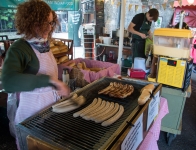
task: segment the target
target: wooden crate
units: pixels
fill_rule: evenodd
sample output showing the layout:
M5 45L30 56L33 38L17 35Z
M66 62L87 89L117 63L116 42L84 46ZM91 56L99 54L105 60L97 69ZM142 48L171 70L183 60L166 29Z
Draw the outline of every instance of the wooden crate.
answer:
M70 61L71 60L73 59L73 40L69 39L54 38L52 39L56 41L61 41L66 45L68 46L68 50L69 51L55 54L54 55L55 58L59 58L63 56L66 56L67 55Z

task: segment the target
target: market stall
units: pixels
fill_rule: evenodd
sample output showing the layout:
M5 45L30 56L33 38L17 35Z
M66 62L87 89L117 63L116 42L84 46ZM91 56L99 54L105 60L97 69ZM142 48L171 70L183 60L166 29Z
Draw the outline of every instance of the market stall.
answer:
M63 149L66 147L70 147L70 149L96 149L100 148L107 149L126 149L131 145L135 148L144 149L150 138L154 145L157 149L156 141L158 140L158 136L153 136L153 134L159 134L160 130L160 124L161 120L168 112L166 107L168 100L170 114L163 119L161 130L168 132L168 141L169 145L173 136L180 133L180 125L182 117L183 108L186 100L186 96L191 95L188 79L188 75L185 75L186 69L188 65L188 61L178 60L169 60L165 57L163 58L159 57L157 77L153 83L156 88L143 106L138 105L138 98L143 87L151 82L143 80L129 79L122 77L122 80L110 78L101 78L107 76L112 77L116 74L120 74L120 70L124 37L125 12L122 11L125 10L126 2L123 0L121 4L121 16L118 52L118 64L114 64L106 62L95 61L83 59L73 59L73 40L63 40L71 43L71 46L68 45L68 51L54 54L55 57L59 59L66 54L71 55L71 61L67 62L59 63L59 79L62 79L63 69L68 69L71 75L71 70L76 70L75 76L73 78L81 79L77 84L82 84L81 89L74 92L79 95L83 95L86 99L87 103L81 107L67 113L57 113L53 111L53 105L47 108L41 112L19 124L17 131L21 149L34 149L37 144L42 146L44 145L51 148ZM73 113L82 108L84 108L94 100L92 99L100 97L104 100L117 103L123 106L125 109L124 113L121 118L110 127L104 127L92 121L88 121L81 118L74 118ZM110 82L114 82L133 85L134 89L133 95L128 97L128 99L111 98L110 96L100 95L97 92L108 86ZM176 63L182 63L180 72L182 75L180 81L184 81L183 79L187 78L187 84L185 85L181 82L179 86L175 84L165 86L170 81L163 81L159 78L164 78L161 71L161 65L166 68L164 62L173 62L172 67L176 67ZM167 54L161 54L155 50L160 49L160 46L164 40L158 40L154 39L154 44L158 43L154 48L154 54L168 56ZM179 56L177 56L175 51L172 56L169 53L169 57L179 57L180 58L187 55L187 51L183 51L186 55L178 53ZM171 125L167 123L172 121L174 112L177 116L177 121L173 121ZM154 100L156 103L154 110L149 108ZM172 112L174 105L179 107L173 112ZM178 105L176 105L176 95L179 99ZM128 138L138 138L138 141L131 140ZM175 45L179 48L179 44L176 39ZM94 68L102 69L97 71L90 70ZM139 137L135 137L135 133L139 133ZM83 65L85 61L86 66L80 66L79 63ZM135 125L139 131L134 131L137 129L132 126ZM154 112L152 116L148 112ZM121 87L115 90L116 93ZM160 110L159 111L159 99L160 101ZM165 98L160 99L160 95ZM64 98L61 102L66 101ZM159 34L154 35L165 36ZM163 88L161 84L165 84ZM61 39L57 39L57 40L64 41ZM157 115L157 118L154 122L154 120ZM168 74L171 75L170 71Z

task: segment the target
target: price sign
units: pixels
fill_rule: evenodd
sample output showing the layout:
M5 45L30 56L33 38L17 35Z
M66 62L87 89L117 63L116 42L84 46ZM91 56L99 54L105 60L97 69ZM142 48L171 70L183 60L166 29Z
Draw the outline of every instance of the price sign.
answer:
M121 145L121 150L136 150L139 145L142 142L143 138L143 113L142 113L135 123L134 125L135 126L131 128L131 129L125 138L122 144Z
M152 122L158 113L159 109L160 97L160 93L159 95L160 91L158 91L154 96L154 97L149 104L148 109L147 125L147 131L150 126Z

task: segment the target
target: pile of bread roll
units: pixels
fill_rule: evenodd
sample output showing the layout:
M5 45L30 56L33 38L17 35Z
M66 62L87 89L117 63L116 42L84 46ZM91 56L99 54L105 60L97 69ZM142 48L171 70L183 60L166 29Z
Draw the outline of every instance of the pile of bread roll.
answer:
M57 53L67 52L68 50L68 46L66 45L61 41L51 41L50 44L50 50L51 50L53 54L59 54Z
M61 41L54 41L56 40L50 42L50 49L54 55L57 54L63 53L68 51L68 46L66 45ZM69 61L69 57L67 56L63 56L61 57L57 57L59 58L55 57L57 64L64 63L68 61Z
M69 66L69 67L81 69L91 71L98 72L104 69L105 68L100 68L96 67L90 68L87 67L85 62L83 62L77 63L73 62L67 65Z
M69 61L69 57L67 56L61 56L63 57L61 57L56 58L55 56L55 59L58 65L59 64L64 63Z

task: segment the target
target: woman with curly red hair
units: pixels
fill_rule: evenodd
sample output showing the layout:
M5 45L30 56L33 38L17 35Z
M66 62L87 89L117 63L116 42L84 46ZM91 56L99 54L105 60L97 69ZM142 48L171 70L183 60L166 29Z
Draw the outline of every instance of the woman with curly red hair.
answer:
M8 50L4 61L2 73L2 82L3 88L8 94L8 102L7 106L8 112L8 117L10 121L10 131L12 135L18 137L15 133L15 126L19 123L43 109L59 100L61 96L69 96L69 89L63 82L58 80L58 74L57 65L54 56L50 50L49 43L53 32L56 26L57 22L57 16L55 12L43 1L39 0L30 0L25 2L18 5L16 14L15 15L15 25L17 29L18 34L22 34L22 38L16 41L12 44Z

